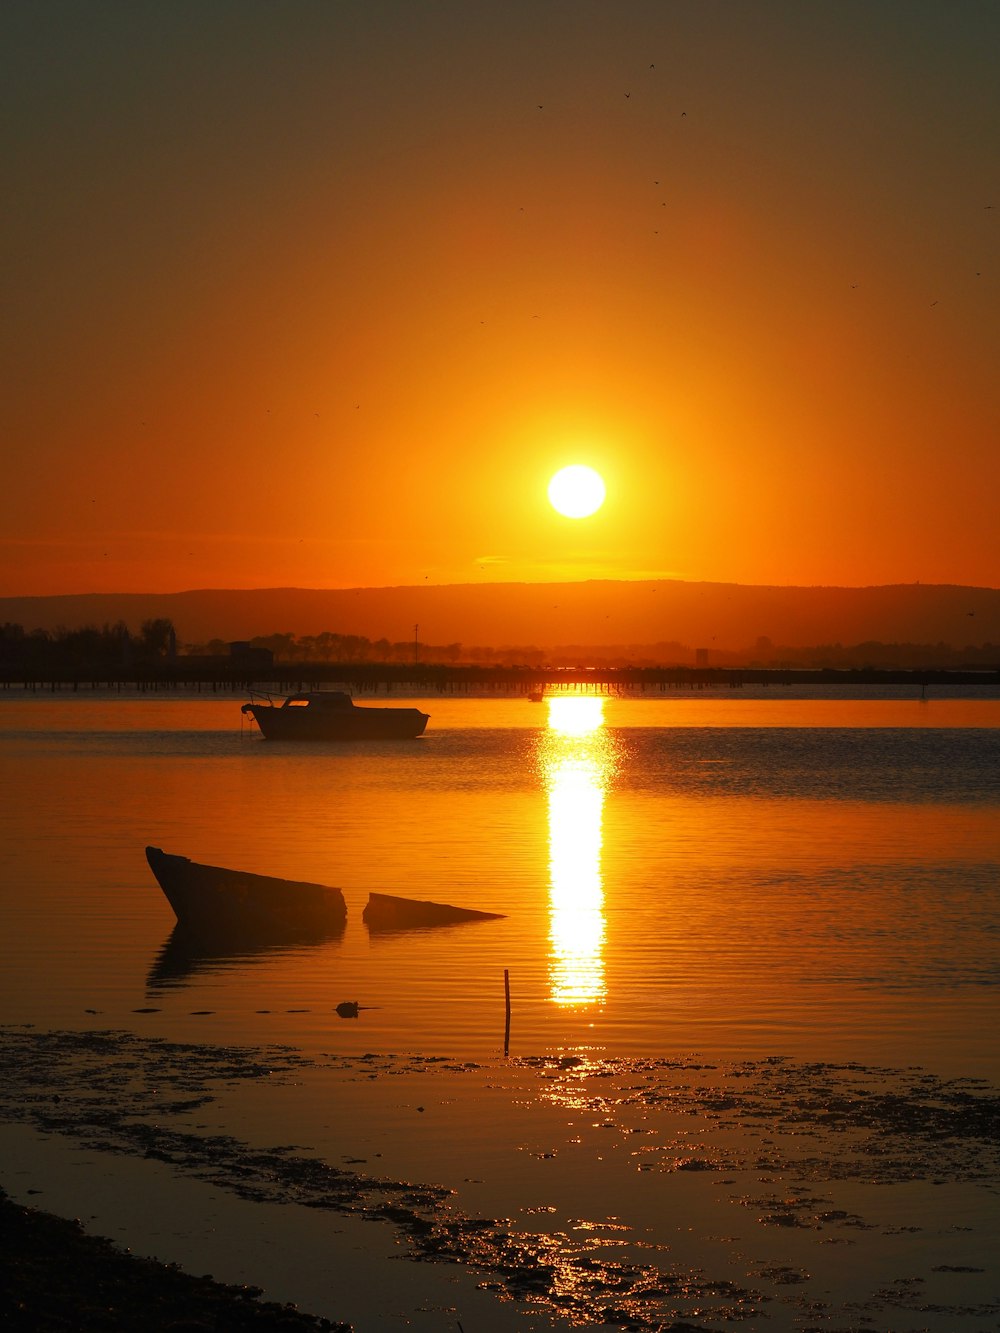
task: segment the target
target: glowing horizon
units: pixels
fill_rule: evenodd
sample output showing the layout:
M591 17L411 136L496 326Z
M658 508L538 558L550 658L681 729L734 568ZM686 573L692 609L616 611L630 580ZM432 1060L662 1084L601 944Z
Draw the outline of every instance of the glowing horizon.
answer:
M720 26L700 7L642 6L627 21L591 0L538 21L517 7L483 7L456 26L448 8L297 6L295 24L272 8L144 6L136 13L96 0L95 21L55 24L24 6L16 40L0 50L15 134L3 227L10 255L3 416L6 506L0 544L0 594L163 592L193 588L378 587L656 577L760 586L848 586L927 583L1000 588L994 497L1000 490L997 309L1000 287L991 147L1000 133L992 53L1000 36L1000 11L969 9L958 22L931 7L909 16L905 48L892 39L892 7L790 6L777 43L742 9ZM566 522L546 501L548 479L574 458L592 465L615 498L584 521Z

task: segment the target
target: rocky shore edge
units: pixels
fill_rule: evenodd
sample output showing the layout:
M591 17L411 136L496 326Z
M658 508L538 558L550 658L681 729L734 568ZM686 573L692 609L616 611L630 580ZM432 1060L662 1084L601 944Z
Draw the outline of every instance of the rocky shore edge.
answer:
M287 1333L352 1333L353 1326L302 1313L295 1306L259 1301L260 1288L217 1283L210 1275L195 1277L178 1268L116 1248L110 1240L86 1234L79 1222L16 1204L0 1186L0 1324L10 1333L134 1333L137 1328L147 1333Z

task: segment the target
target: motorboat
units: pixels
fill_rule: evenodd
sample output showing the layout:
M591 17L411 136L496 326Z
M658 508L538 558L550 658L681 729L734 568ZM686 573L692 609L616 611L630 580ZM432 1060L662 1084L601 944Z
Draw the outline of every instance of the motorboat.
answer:
M347 692L318 690L289 695L280 703L252 700L242 706L242 713L251 717L257 724L264 738L269 740L326 741L393 740L417 738L422 735L430 716L414 707L378 706L357 706Z

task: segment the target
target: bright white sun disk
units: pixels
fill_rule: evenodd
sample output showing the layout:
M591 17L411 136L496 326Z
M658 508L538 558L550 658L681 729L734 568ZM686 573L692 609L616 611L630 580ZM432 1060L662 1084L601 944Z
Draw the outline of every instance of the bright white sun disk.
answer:
M562 469L552 477L548 489L548 497L554 508L566 517L575 518L587 517L597 511L604 502L606 492L604 482L598 473L588 466L573 465Z

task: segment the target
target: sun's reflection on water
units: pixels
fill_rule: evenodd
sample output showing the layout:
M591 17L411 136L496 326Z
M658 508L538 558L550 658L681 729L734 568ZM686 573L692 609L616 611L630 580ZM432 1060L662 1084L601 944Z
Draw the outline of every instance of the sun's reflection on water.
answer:
M601 859L603 802L614 761L612 740L604 728L604 699L596 696L557 696L548 698L548 723L541 742L541 766L547 792L550 863L550 996L554 1003L571 1007L598 1003L605 998L604 952L605 924Z

